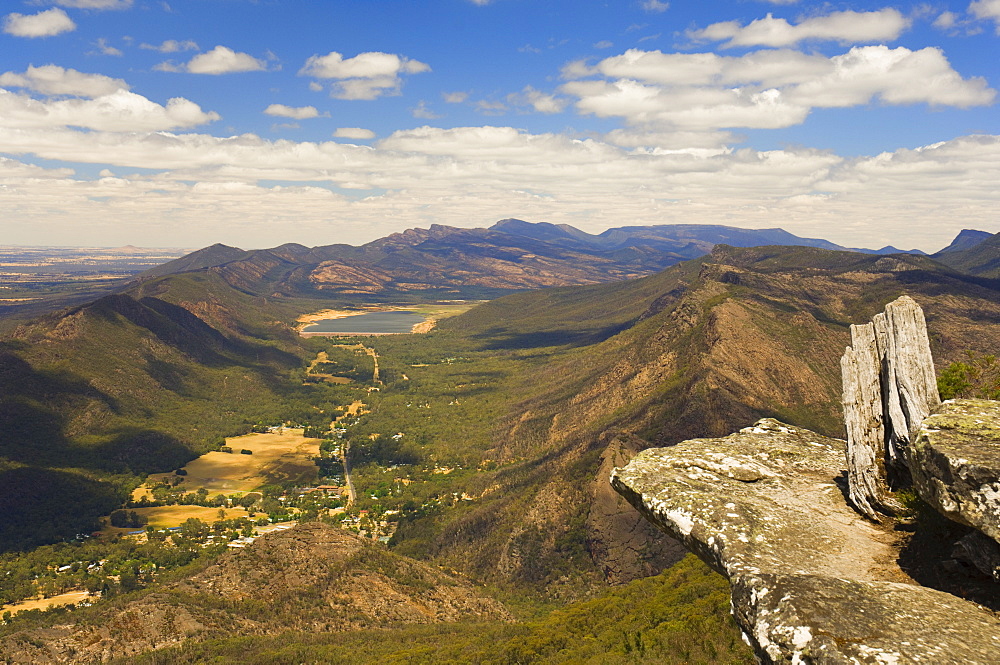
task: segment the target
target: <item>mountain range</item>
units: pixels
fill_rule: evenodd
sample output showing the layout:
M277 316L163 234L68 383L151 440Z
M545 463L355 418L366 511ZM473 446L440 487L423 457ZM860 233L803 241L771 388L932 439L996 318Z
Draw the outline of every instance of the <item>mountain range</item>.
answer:
M364 397L371 410L361 440L406 431L407 453L426 465L461 469L440 479L442 496L467 497L433 508L409 508L390 544L393 554L429 563L492 587L564 601L659 572L683 556L681 547L650 526L609 487L609 471L645 448L729 433L766 416L841 438L839 358L850 338L849 325L868 320L899 295L908 294L924 308L937 369L965 357L965 352L994 353L1000 344L1000 236L967 230L937 255L862 253L827 247L824 240L780 245L787 233L714 228L627 227L592 236L569 227L504 220L490 229L414 229L358 248L285 246L252 252L216 245L154 269L124 291L20 325L0 341L0 480L6 488L3 542L12 550L71 536L119 503L138 476L171 469L218 444L218 439L261 418L316 419L319 399L341 388L304 385L302 369L325 342L298 337L290 324L296 315L342 299L510 293L446 320L428 335L373 338L365 342L378 352L384 383ZM773 244L740 247L720 240L748 244L768 233ZM58 501L45 498L59 485Z
M685 260L705 255L717 244L745 247L765 245L807 246L835 250L847 249L824 240L801 238L780 229L751 230L711 225L670 225L619 227L593 235L570 226L505 219L486 229L468 229L434 225L427 229L410 229L360 246L332 245L309 248L296 244L249 251L217 244L156 267L139 276L146 279L199 269L215 270L235 288L259 295L358 299L433 297L487 298L518 290L622 280L648 275ZM889 246L880 250L859 250L879 254L900 252Z

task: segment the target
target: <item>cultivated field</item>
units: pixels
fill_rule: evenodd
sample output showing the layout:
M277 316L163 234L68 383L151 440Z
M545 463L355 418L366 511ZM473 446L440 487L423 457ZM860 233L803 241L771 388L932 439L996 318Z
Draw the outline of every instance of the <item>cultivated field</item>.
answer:
M72 591L43 599L30 599L6 605L0 607L0 614L9 612L13 615L21 611L40 609L43 610L53 607L80 603L86 600L99 598L99 594L93 595L86 591Z
M319 453L320 440L305 438L302 429L285 429L283 433L251 434L226 439L226 445L233 449L232 453L210 452L194 460L184 467L187 474L178 488L187 492L196 491L201 488L208 490L209 495L248 492L267 484L285 482L309 483L316 482L318 469L313 460ZM161 480L171 481L176 477L172 473L150 475L148 483L153 484ZM243 449L253 451L250 455L240 454Z

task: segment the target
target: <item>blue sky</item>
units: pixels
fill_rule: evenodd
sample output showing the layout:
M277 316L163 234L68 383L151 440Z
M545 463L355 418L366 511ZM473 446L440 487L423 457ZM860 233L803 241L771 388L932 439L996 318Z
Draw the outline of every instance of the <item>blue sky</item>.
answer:
M427 225L487 226L504 217L570 224L589 231L636 224L707 223L786 230L854 246L942 247L963 227L1000 232L1000 117L998 113L1000 0L913 3L756 1L725 2L480 0L318 2L227 0L8 0L0 3L0 195L3 243L172 246L360 243L407 228Z

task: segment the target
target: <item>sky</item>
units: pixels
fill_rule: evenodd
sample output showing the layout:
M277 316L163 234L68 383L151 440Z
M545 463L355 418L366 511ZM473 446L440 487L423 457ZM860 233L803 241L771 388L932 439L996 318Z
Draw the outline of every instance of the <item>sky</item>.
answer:
M197 247L219 242L248 249L296 242L311 246L339 243L360 244L407 228L431 226L485 227L505 218L570 225L594 233L616 226L701 223L785 230L850 246L940 249L965 227L1000 233L1000 47L1000 0L886 3L879 2L586 0L0 0L0 244Z

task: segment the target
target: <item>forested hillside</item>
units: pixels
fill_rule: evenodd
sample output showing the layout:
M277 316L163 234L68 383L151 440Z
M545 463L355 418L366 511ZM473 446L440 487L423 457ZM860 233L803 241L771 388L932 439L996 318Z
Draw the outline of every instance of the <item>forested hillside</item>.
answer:
M924 256L882 256L798 247L735 248L719 245L712 254L642 279L522 293L491 301L449 320L428 334L332 339L300 339L289 325L296 314L323 303L247 294L213 268L148 280L123 293L25 325L4 342L5 476L20 489L9 509L26 517L7 526L13 549L65 537L117 506L145 472L171 469L253 424L297 419L347 449L358 500L336 519L313 512L311 517L346 526L393 524L387 547L403 561L419 560L468 578L511 607L543 603L546 607L603 595L603 588L656 574L683 558L681 547L652 528L609 487L608 474L643 448L699 437L724 435L765 415L841 437L839 358L848 341L850 324L865 320L904 292L924 307L937 365L995 349L1000 341L1000 283L954 271ZM332 373L356 351L376 354L380 379L355 366L351 385L308 378L307 364ZM175 652L178 662L239 648L226 640ZM351 640L313 640L300 633L289 639L307 655ZM519 650L538 627L494 634ZM612 639L613 649L641 649L635 634ZM37 529L34 510L51 511L53 529ZM324 435L322 430L353 401L352 414ZM463 626L449 633L459 644L477 644ZM707 654L729 642L697 645ZM268 651L279 648L264 640L253 643Z

